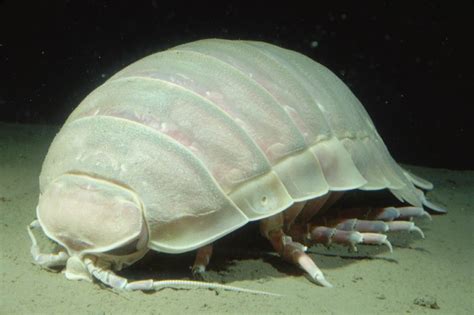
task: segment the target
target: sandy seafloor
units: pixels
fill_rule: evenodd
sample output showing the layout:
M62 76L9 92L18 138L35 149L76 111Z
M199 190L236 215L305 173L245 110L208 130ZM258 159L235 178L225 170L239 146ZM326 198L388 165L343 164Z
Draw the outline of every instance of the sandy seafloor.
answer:
M312 247L309 252L335 288L329 289L321 288L309 282L302 272L272 254L269 246L259 238L257 230L251 226L216 244L215 253L205 280L225 283L230 285L279 293L283 297L274 297L205 289L176 290L167 288L155 293L133 292L116 292L88 282L69 281L60 273L48 272L33 264L29 251L31 245L25 227L34 219L38 193L38 179L42 161L58 127L0 124L0 314L148 314L177 313L304 314L388 314L474 314L474 171L455 171L406 166L411 170L434 183L436 189L428 194L431 199L449 208L449 214L434 216L432 221L417 219L417 224L425 231L426 239L407 233L388 235L394 247L393 254L383 247L360 246L358 253L350 253L344 248ZM126 276L142 279L146 277L189 279L193 255L174 255L152 254L121 274ZM44 249L52 249L51 244L43 240Z

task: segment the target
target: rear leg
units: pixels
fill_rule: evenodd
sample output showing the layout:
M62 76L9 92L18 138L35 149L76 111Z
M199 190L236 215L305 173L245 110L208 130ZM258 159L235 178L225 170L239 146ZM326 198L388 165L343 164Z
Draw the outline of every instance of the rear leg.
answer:
M388 247L391 253L392 251L392 245L388 240L386 235L378 233L372 233L366 232L362 233L357 231L348 231L322 226L317 226L310 228L310 233L306 234L309 241L314 244L323 244L327 246L334 244L340 244L349 247L352 251L357 251L356 244L375 245L384 245Z
M336 217L342 219L353 218L369 220L380 220L384 221L405 220L411 221L415 218L427 218L431 220L431 215L422 208L421 207L407 206L395 207L389 206L391 207L362 207L352 208L334 209L332 217Z
M357 211L350 209L350 213L345 213L345 215L331 218L321 218L307 225L307 237L310 243L329 245L334 243L348 246L353 250L357 250L356 244L375 245L386 245L392 252L392 246L384 233L391 232L416 232L424 239L424 233L413 221L395 220L395 218L411 218L414 213L420 216L426 216L422 212L415 209L399 209L391 207L378 211L360 216L353 216Z
M421 207L403 206L401 207L379 207L375 208L367 207L363 208L335 209L332 216L318 218L311 224L310 229L316 226L325 226L332 227L338 230L363 232L372 233L382 233L398 231L416 232L424 239L424 234L421 229L412 222L413 218L427 218L431 220L431 216Z
M372 208L368 207L337 209L332 208L326 212L332 204L325 203L320 201L335 199L335 198L322 199L305 207L302 212L306 214L305 218L311 217L315 217L311 222L298 220L299 224L292 225L288 230L288 234L297 240L307 245L320 244L328 245L333 244L339 244L347 246L353 250L357 250L356 245L360 244L373 245L386 245L392 252L392 246L385 233L391 231L400 231L417 232L423 239L424 235L421 229L411 222L413 218L426 217L431 219L431 217L423 208L410 206L398 207L382 207ZM336 194L337 199L341 196L341 192ZM316 208L311 207L316 204Z

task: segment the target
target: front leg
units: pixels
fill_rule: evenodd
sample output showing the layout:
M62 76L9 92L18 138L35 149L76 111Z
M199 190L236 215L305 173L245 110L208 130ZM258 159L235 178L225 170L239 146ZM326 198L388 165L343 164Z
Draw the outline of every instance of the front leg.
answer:
M305 252L307 248L300 243L293 241L291 237L287 235L283 232L283 222L284 220L282 213L260 220L260 228L262 233L271 243L273 247L279 254L282 258L302 268L310 277L314 281L318 284L325 287L333 287L325 278L322 272L313 261Z
M34 220L27 226L27 230L32 243L30 251L33 257L34 263L46 269L49 269L60 266L65 266L69 256L66 252L60 251L57 253L52 253L44 254L46 253L41 253L36 238L33 233L32 228L42 228L38 220Z
M203 279L203 275L205 272L206 268L210 261L212 254L213 250L213 246L212 244L208 244L198 249L196 255L194 263L192 267L192 271L194 278L197 278L201 280Z

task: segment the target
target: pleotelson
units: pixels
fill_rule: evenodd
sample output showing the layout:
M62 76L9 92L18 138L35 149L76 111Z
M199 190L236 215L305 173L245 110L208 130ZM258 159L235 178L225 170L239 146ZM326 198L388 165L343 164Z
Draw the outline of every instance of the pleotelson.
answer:
M400 199L419 206L420 201L412 185L388 152L363 106L344 84L325 67L298 53L261 42L214 40L195 41L143 58L119 72L90 94L73 112L54 141L47 156L40 179L41 190L62 173L79 172L119 182L135 191L142 201L150 233L150 247L163 252L183 252L213 241L248 222L279 213L296 201L304 201L324 195L330 190L366 189L371 190L388 188Z

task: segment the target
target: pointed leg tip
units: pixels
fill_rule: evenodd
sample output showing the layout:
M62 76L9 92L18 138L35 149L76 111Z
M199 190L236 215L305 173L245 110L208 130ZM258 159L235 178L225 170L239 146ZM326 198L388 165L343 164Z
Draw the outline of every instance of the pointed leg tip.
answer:
M393 253L393 248L390 242L389 240L388 242L387 238L382 244L387 246L389 249L390 253Z
M323 287L331 288L334 286L329 282L327 281L324 275L321 271L308 256L304 257L303 255L300 259L300 265L302 269L306 271L307 275L308 278L313 282Z
M191 269L192 275L194 280L195 279L200 280L200 281L204 281L205 279L204 275L205 275L206 268L202 265L196 265L198 266L193 266Z
M415 226L412 226L414 227L410 230L413 231L414 231L418 233L421 237L423 240L425 237L424 233L419 227Z
M333 288L333 285L323 277L316 277L318 278L314 278L314 281L319 285L326 288Z
M422 217L426 217L429 221L432 221L432 216L426 211L424 211L422 215Z

